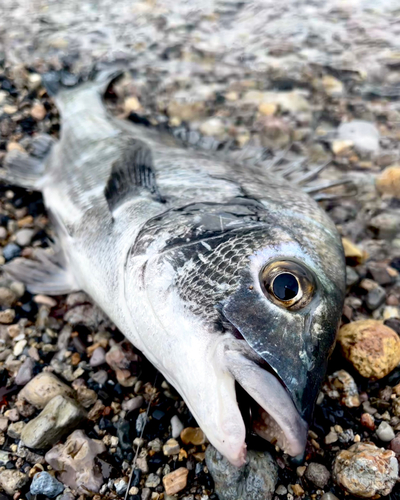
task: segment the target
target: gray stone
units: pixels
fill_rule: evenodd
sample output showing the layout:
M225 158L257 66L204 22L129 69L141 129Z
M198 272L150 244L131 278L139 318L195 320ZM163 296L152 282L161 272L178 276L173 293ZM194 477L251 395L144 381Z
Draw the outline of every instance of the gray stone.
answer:
M209 445L206 451L206 463L210 473L215 483L215 490L220 500L246 500L251 498L253 500L272 500L278 478L278 468L276 463L268 452L261 452L249 450L247 456L246 463L243 467L238 468L229 463L212 445Z
M127 480L128 479L123 477L123 478L116 479L114 482L114 486L117 493L117 494L121 496L125 494L128 486Z
M142 491L141 500L150 500L151 496L151 489L146 487L142 489Z
M34 474L33 480L30 487L30 493L33 495L44 495L50 498L53 498L62 493L64 489L64 485L47 472L44 471Z
M136 396L136 397L126 400L122 402L122 409L126 411L133 411L141 407L144 401L143 397L141 396Z
M352 141L356 150L361 153L378 153L379 149L379 142L380 136L379 131L373 123L361 120L352 120L352 121L340 124L337 133L339 140L348 140Z
M100 346L101 347L98 347L94 350L90 359L90 364L92 367L96 367L101 365L105 363L106 361L106 354L104 348Z
M382 421L378 428L376 429L376 433L378 437L381 441L386 442L392 441L395 437L395 435L394 431L390 425L386 422Z
M30 245L30 244L35 233L36 232L32 229L25 228L18 230L15 236L15 240L18 245L22 247Z
M376 286L376 287L369 291L365 299L365 302L369 310L374 311L384 303L386 298L386 291L380 286Z
M283 485L279 485L276 490L275 493L280 496L286 495L288 491L286 487Z
M340 500L331 492L325 492L320 499L321 500Z
M18 491L26 484L28 480L28 476L22 472L16 469L7 470L7 469L0 472L0 485L8 495L12 495Z
M184 428L184 426L177 415L174 415L171 419L172 437L176 439L180 436L180 434Z
M359 282L360 279L356 271L351 267L347 266L346 269L346 284L349 288Z
M95 460L98 455L105 452L106 448L103 442L88 438L82 430L76 430L69 436L64 444L58 444L46 453L45 458L47 463L58 472L58 476L61 482L77 492L86 496L88 491L94 492L98 493L104 482L104 479L99 466Z
M77 405L72 399L59 395L51 400L40 414L34 419L29 422L22 431L21 438L26 447L42 449L52 445L71 430L75 428L84 418L85 414L84 410Z
M3 249L3 254L5 261L9 261L17 257L21 254L21 247L14 243L8 243Z
M24 361L19 369L15 379L15 383L18 385L23 386L27 384L32 378L33 374L33 370L35 363L33 359L29 357L27 357L25 361Z
M146 478L145 486L149 488L155 488L160 484L161 480L159 476L153 473L150 473L147 479Z
M311 462L307 468L305 474L306 479L312 483L319 488L323 489L328 484L330 477L330 473L324 465L317 463Z

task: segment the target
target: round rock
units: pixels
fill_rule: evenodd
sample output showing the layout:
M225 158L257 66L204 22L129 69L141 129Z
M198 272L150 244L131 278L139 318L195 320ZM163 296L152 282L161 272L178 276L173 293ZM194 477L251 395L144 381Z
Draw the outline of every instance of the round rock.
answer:
M386 442L392 441L395 437L395 434L392 428L387 422L383 421L381 423L376 430L376 433L378 437L381 441Z
M30 493L33 495L44 495L50 498L54 498L55 497L63 492L64 488L63 484L61 483L51 475L47 472L43 471L34 475L34 477L30 487Z
M380 379L389 374L400 362L400 339L396 332L379 321L375 320L360 320L345 325L339 330L338 337L338 341L341 347L342 354L354 367L362 376L372 379Z
M323 489L328 484L330 477L330 473L324 465L317 463L311 462L307 468L305 475L306 479L312 483L319 488Z
M364 498L370 498L378 495L385 496L391 492L396 482L398 473L398 463L393 451L377 447L371 443L356 443L347 450L342 450L336 457L333 467L333 477L336 483L348 493L357 497Z

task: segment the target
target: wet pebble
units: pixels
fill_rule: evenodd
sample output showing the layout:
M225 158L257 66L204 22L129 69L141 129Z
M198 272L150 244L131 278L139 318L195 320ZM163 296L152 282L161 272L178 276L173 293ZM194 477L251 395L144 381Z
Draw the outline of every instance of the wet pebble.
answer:
M215 490L220 500L236 500L241 497L256 500L268 500L272 499L278 479L277 466L270 454L266 452L257 452L249 449L247 456L246 464L239 468L232 465L210 444L206 451L206 463L215 483Z
M3 254L5 261L9 261L21 255L21 247L14 243L8 243L3 249Z
M190 427L183 429L180 435L180 437L183 443L187 445L189 444L198 445L204 444L205 440L205 435L203 431L199 428L195 428Z
M29 246L31 242L35 232L33 229L23 228L25 229L21 229L16 233L15 238L16 243L21 247Z
M24 399L34 406L39 409L43 409L49 401L53 400L53 398L60 395L64 396L73 397L74 394L72 389L60 380L55 374L48 372L42 372L35 376L18 394L18 399Z
M369 498L379 495L385 496L390 493L397 480L398 468L398 464L393 451L377 447L371 443L356 443L347 450L343 450L336 456L333 468L333 475L335 482L347 492L358 497Z
M177 415L174 415L171 419L171 433L173 438L175 439L179 437L184 428L184 426Z
M22 489L28 481L28 476L24 473L16 469L7 470L7 469L0 472L0 485L8 495L13 495Z
M391 372L400 363L400 340L396 332L384 325L382 322L374 320L360 320L343 326L339 331L338 336L338 341L345 358L352 363L355 369L363 376L367 378L378 379L382 378Z
M394 165L386 168L380 175L376 180L376 184L378 189L381 193L390 195L400 199L400 165Z
M106 361L106 356L104 348L100 346L95 349L90 359L90 364L92 367L96 367L101 365L105 363Z
M164 455L168 456L176 454L178 454L180 450L180 446L178 442L173 438L167 441L163 447L163 451Z
M395 434L392 428L387 422L384 421L380 423L380 424L376 430L376 433L379 439L384 442L388 442L393 440L395 436Z
M313 462L308 465L305 474L306 479L312 483L319 488L323 489L328 484L330 477L330 473L326 467L322 464Z
M44 495L52 499L64 491L64 485L46 471L35 473L30 488L30 493L33 495Z
M182 490L186 487L187 483L188 473L189 473L188 469L184 467L181 467L176 470L164 476L163 481L164 488L167 495L174 495ZM220 499L223 500L223 498Z
M151 473L150 473L146 480L145 485L146 487L151 488L155 488L161 483L161 479L160 478L157 474Z
M11 290L8 288L4 287L0 287L0 306L9 308L13 306L17 299L17 295Z
M13 321L15 317L15 310L13 309L7 309L3 311L0 311L0 323L3 324L11 324Z
M58 394L51 400L37 417L29 422L22 431L21 438L25 445L30 448L45 448L52 445L76 426L84 419L85 415L84 411L71 399Z
M365 302L367 306L370 311L373 311L380 307L385 301L386 297L386 293L385 289L380 286L376 286L376 287L369 291L365 299Z
M379 131L373 123L361 120L352 120L352 121L341 124L336 132L339 140L351 141L356 149L361 153L378 153L379 149L379 142L380 136Z
M15 383L18 385L23 386L25 385L32 379L33 371L35 364L34 360L30 357L27 357L25 361L24 361L19 369L17 374L15 378Z
M65 443L57 445L47 452L45 457L48 464L58 472L58 478L62 483L75 490L80 494L86 495L87 491L98 492L103 484L103 478L100 469L95 460L96 457L106 451L105 445L100 441L88 438L82 430L76 430L67 439Z

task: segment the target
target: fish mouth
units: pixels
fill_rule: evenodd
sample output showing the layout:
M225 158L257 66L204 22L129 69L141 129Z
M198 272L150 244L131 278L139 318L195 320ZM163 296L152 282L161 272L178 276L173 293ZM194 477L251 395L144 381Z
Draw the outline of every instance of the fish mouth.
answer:
M280 380L265 361L258 357L243 339L240 351L234 350L225 351L229 370L239 387L236 392L237 402L247 429L269 442L294 458L300 456L304 453L307 439L308 426L299 413L292 399Z

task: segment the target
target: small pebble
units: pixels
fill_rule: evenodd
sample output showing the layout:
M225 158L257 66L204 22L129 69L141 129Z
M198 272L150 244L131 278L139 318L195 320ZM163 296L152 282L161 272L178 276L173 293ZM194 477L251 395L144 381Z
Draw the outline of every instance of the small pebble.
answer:
M100 346L101 347L98 347L94 350L90 359L90 366L95 367L99 366L105 363L106 361L106 354L104 348Z
M318 463L313 462L308 465L305 475L306 479L312 483L319 488L324 489L328 483L330 478L330 473L327 468L323 465Z
M21 247L14 243L8 243L3 249L3 254L5 261L9 261L21 255Z
M155 488L159 485L161 481L160 477L153 473L150 473L147 479L146 478L145 486L149 488Z
M44 470L43 472L36 473L30 487L30 493L33 495L44 495L52 499L64 491L64 485L61 483L54 477Z
M196 445L200 445L205 443L205 437L204 432L199 428L195 428L190 427L183 429L180 435L180 437L182 441L185 445L190 444Z
M184 489L186 487L188 474L189 472L187 468L181 467L176 470L164 476L163 481L164 488L167 495L173 495Z
M184 428L184 426L177 415L174 415L171 419L171 433L173 438L176 439L180 436L181 433Z
M163 447L163 451L164 455L168 456L176 454L178 454L180 450L180 446L178 442L174 439L172 438L167 441Z
M0 323L3 324L10 324L14 321L15 315L15 310L13 309L7 309L3 311L0 311Z
M25 229L21 229L16 233L15 238L16 243L21 247L29 246L35 233L36 232L32 229L24 228Z
M381 423L376 430L376 433L378 437L381 441L386 442L392 441L395 437L395 434L392 428L388 423L383 421Z

